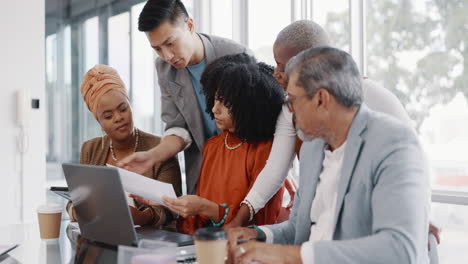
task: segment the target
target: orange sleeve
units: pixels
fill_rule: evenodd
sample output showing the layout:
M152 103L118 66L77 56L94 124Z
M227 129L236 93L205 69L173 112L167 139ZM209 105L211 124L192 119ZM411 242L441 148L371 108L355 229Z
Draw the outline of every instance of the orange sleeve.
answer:
M281 208L284 189L284 184L278 191L262 209L255 215L253 220L250 224L262 225L269 224L276 224ZM249 155L253 155L248 157L248 162L252 162L249 165L249 176L251 179L249 189L253 186L257 177L264 167L265 166L270 153L272 144L272 140L266 142L262 142L257 145L255 151L249 152Z
M205 226L209 220L209 219L202 215L198 215L194 216L190 216L186 218L179 216L179 217L176 222L176 228L178 232L190 235L193 235L197 229L198 229Z
M266 141L254 144L251 145L247 156L248 174L249 182L250 180L249 186L249 190L253 185L257 177L265 166L271 151L272 143L273 139Z

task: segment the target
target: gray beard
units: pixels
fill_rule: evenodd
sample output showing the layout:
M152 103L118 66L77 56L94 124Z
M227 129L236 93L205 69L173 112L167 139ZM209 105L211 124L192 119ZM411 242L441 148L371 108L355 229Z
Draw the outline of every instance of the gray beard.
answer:
M296 128L296 132L299 139L300 139L304 142L309 141L311 141L315 138L313 137L308 135L301 130L302 129Z

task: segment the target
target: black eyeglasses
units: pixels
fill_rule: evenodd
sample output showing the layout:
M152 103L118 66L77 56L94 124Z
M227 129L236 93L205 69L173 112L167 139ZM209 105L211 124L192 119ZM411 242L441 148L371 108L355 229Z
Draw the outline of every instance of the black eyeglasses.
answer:
M285 93L284 100L284 104L286 104L290 112L294 112L293 103L293 101L299 98L303 97L308 96L307 94L299 96L293 96L287 93Z

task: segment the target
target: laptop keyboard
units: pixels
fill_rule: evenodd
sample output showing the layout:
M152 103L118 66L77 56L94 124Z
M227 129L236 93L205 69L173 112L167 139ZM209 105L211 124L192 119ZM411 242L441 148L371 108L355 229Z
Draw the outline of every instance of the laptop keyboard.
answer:
M176 258L177 263L182 263L186 264L197 263L196 260L195 249L193 245L189 245L191 246L187 246L179 247L179 248Z
M194 257L191 258L184 258L178 259L180 258L175 259L177 260L177 263L192 264L198 263L196 262L196 258Z

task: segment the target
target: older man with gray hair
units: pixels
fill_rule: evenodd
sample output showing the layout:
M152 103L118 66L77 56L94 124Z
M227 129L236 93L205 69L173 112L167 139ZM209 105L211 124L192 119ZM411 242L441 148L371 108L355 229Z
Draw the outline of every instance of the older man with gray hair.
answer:
M298 141L296 136L297 134L304 139L305 135L300 131L296 131L293 125L293 117L285 105L277 120L274 142L266 165L257 178L255 183L242 203L239 212L231 222L226 226L230 227L246 225L256 212L263 208L275 193L279 190L288 174L291 162L300 146L303 141ZM291 58L300 52L307 49L316 47L329 45L329 39L327 34L323 28L315 22L308 20L300 20L292 23L280 31L273 46L273 53L277 65L274 72L274 75L281 87L286 90L287 84L287 78L284 71L287 63ZM412 124L411 120L399 100L388 90L367 79L363 80L363 99L367 106L372 110L388 114L410 125Z
M288 108L284 106L282 111L278 117L273 145L266 165L257 178L254 185L250 190L248 194L242 202L238 213L232 221L226 225L232 227L246 225L256 212L263 208L283 184L287 175L292 162L302 143L296 136L298 132L300 138L305 138L304 134L294 129L292 114L288 110ZM285 72L285 67L289 60L300 52L306 49L329 45L329 40L328 35L320 25L310 20L298 20L287 26L279 32L273 47L273 53L277 65L275 69L274 75L281 87L286 90L288 82ZM370 109L390 115L412 126L412 122L399 100L388 90L368 79L362 80L363 100Z
M429 205L429 182L427 161L414 130L393 117L369 110L363 102L363 95L360 73L350 55L343 51L329 47L320 47L302 51L287 64L286 73L289 78L286 103L297 118L297 127L307 136L315 139L302 145L300 165L301 184L295 198L294 206L289 220L277 225L263 226L258 229L246 229L241 239L257 238L260 233L266 234L265 240L276 244L253 242L239 244L233 251L237 263L256 261L263 263L429 263L427 245ZM277 244L293 244L293 246Z

